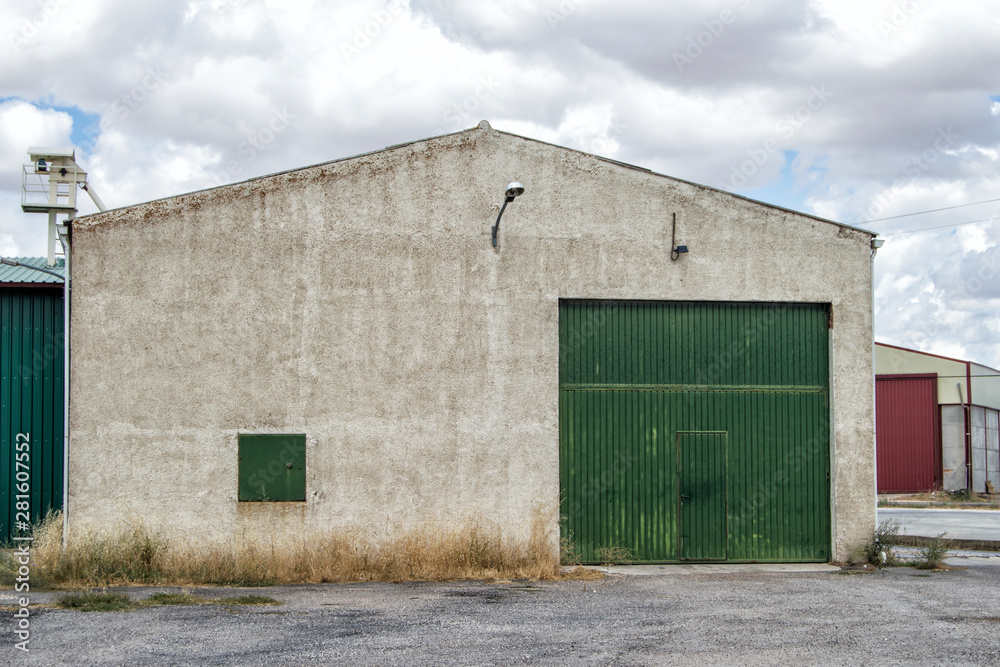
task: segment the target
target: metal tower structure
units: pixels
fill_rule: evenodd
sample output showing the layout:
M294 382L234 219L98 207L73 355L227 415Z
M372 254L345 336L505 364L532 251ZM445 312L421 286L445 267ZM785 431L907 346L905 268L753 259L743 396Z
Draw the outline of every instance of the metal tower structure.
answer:
M30 163L22 166L22 196L21 207L24 212L48 214L48 249L47 264L54 267L56 259L56 239L62 239L63 232L58 229L57 215L64 214L67 221L74 219L77 212L77 187L86 191L100 211L107 210L102 201L88 184L86 172L75 162L75 150L67 148L30 147L28 151Z

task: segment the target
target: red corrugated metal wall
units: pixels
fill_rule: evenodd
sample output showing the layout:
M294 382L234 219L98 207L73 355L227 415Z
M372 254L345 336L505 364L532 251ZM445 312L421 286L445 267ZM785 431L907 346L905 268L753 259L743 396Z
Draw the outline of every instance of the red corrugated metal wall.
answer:
M878 376L876 380L877 466L877 487L879 493L895 493L933 490L941 486L941 461L939 412L936 393L937 379L935 375L907 375L903 376Z

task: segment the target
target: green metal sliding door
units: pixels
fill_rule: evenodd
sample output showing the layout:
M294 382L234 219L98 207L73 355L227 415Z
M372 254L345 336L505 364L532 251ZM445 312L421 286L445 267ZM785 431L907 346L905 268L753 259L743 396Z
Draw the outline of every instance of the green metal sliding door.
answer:
M831 558L828 305L820 304L561 301L560 306L560 466L562 530L586 563L604 560L626 549L637 562L716 561L825 561Z
M27 534L20 523L37 523L50 509L61 509L63 472L63 377L64 373L63 340L63 295L60 289L1 287L0 292L0 498L0 542L8 542L12 536ZM23 522L24 516L17 514L26 507L29 521Z

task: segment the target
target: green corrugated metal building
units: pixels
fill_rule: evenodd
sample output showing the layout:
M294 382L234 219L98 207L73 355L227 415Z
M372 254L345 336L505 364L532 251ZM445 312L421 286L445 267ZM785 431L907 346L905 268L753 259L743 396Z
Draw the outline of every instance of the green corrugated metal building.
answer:
M63 284L57 277L27 268L0 265L0 492L4 501L0 513L0 541L8 542L24 517L16 514L25 508L17 485L27 483L30 500L28 512L32 522L37 522L50 509L58 509L62 505L64 389ZM24 264L46 267L46 258L14 258ZM53 269L62 272L64 265L60 259Z

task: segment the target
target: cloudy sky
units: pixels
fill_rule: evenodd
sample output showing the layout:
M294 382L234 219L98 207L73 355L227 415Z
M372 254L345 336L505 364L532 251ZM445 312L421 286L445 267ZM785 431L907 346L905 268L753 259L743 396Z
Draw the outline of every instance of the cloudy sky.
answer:
M1000 366L1000 0L725 0L676 3L648 0L343 0L212 0L185 2L162 0L0 0L0 255L41 255L45 253L44 216L20 212L20 171L28 145L74 146L98 194L114 208L382 148L394 144L471 127L485 117L496 128L583 150L879 232L887 241L877 258L876 335L882 341ZM83 196L81 214L96 210Z

